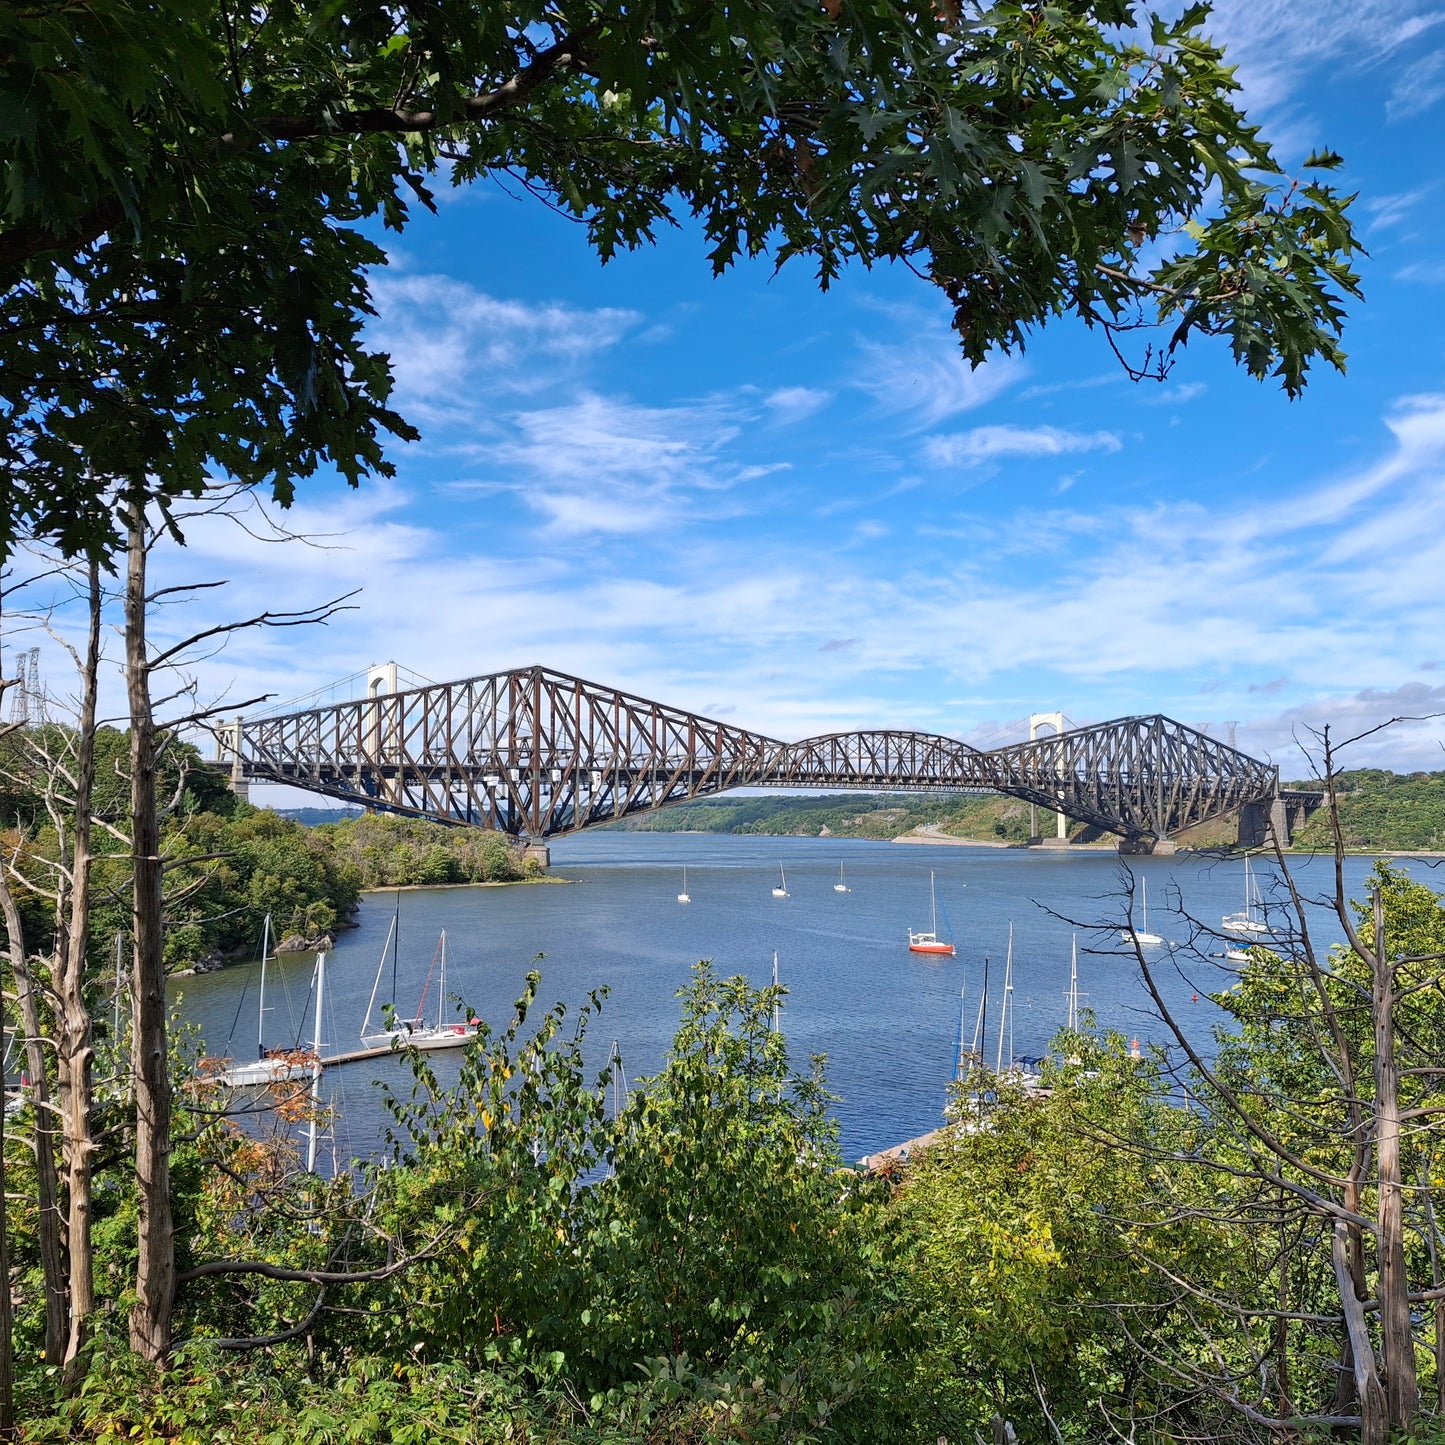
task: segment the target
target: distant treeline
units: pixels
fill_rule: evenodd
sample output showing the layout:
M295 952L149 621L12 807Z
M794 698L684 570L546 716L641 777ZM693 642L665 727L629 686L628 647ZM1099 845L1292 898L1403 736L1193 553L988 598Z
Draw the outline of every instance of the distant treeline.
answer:
M832 836L889 839L928 826L950 836L1002 842L1024 842L1031 827L1029 805L1011 797L872 793L847 794L732 796L705 799L635 818L615 826L628 830L795 836ZM1363 851L1426 851L1445 849L1445 771L1398 774L1378 768L1344 772L1337 777L1341 825L1347 849ZM1180 840L1196 846L1229 847L1236 834L1233 816L1205 824ZM1327 813L1322 809L1294 836L1296 849L1313 850L1331 846ZM1036 827L1045 836L1054 834L1055 815L1040 808ZM1318 779L1286 783L1286 787L1321 791ZM1077 839L1084 827L1070 820L1069 835Z
M1022 844L1030 835L1030 810L1028 804L1004 795L941 795L878 793L847 793L810 796L728 796L701 800L632 819L616 826L627 830L797 836L831 836L890 839L927 825L951 835ZM1045 833L1054 832L1055 814L1040 808L1037 826ZM1071 834L1082 826L1070 822Z

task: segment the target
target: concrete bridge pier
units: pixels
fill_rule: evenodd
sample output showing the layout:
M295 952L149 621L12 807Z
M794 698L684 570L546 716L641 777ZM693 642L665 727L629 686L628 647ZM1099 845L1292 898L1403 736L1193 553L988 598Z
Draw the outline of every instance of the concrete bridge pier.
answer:
M1271 848L1278 839L1280 847L1286 848L1309 812L1305 805L1292 806L1292 799L1275 796L1255 803L1247 803L1240 810L1240 830L1238 834L1238 844L1242 848Z
M1038 805L1030 801L1030 829L1029 846L1068 847L1068 818L1061 805L1056 811L1056 837L1047 839L1040 835L1038 825ZM1032 714L1029 720L1029 738L1031 742L1036 741L1042 728L1050 728L1054 737L1062 734L1066 728L1065 715L1060 711Z
M1280 846L1288 847L1292 839L1292 830L1296 820L1287 800L1279 795L1271 799L1266 799L1244 805L1240 810L1236 845L1243 848L1255 848L1271 846L1278 840ZM1298 821L1303 821L1304 809L1300 808Z

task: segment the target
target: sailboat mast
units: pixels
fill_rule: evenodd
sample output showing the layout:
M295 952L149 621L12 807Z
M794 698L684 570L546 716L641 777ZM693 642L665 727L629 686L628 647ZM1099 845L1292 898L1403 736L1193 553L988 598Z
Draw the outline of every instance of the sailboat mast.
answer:
M437 1027L439 1031L443 1026L443 1014L446 998L446 967L447 953L446 932L444 928L440 935L439 992Z
M1005 1033L1010 1024L1010 1008L1012 988L1012 960L1013 926L1010 924L1003 993L1003 1000L1000 1020L995 1072L1000 1073L1002 1069ZM1009 1056L1012 1063L1012 1049Z
M321 1057L325 971L323 950L317 952L314 974L315 1021L313 1039L314 1059L312 1064L311 1085L311 1113L308 1135L306 1171L314 1174L317 1153L320 1086L322 1072Z
M936 899L935 874L931 870L930 875L931 917L931 931L935 939L937 935L936 912Z
M263 941L259 989L258 1012L258 1059L265 1058L264 1037L265 992L266 982L267 958L269 950L269 933L271 921L271 916L269 912L265 917L263 928Z
M370 1032L371 1019L374 1006L386 960L387 952L393 941L396 925L395 917L388 933L378 965L377 971L362 1028L363 1037Z
M391 1001L394 1010L396 1002L397 974L397 965L399 953L399 907L400 899L398 890L395 896L393 927L394 941L395 945L392 958Z
M972 1048L972 1053L982 1062L982 1048L986 1046L987 1006L988 1002L990 959L986 952L984 961L983 984Z
M956 1046L955 1081L962 1081L965 1076L965 1037L964 1033L966 1022L966 987L960 987L960 1014Z
M1077 939L1075 935L1072 941L1072 949L1067 1027L1070 1032L1077 1032L1078 1026L1078 988L1077 965Z
M780 1022L780 1016L779 997L775 991L773 1002L771 1028L774 1033L779 1032ZM779 968L777 951L775 950L773 959L772 976L772 986L776 992L779 986Z

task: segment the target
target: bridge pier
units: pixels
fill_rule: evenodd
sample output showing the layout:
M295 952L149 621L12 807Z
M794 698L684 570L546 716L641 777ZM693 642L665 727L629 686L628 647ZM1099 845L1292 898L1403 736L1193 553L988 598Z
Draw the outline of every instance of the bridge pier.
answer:
M1130 837L1122 838L1118 845L1118 852L1122 855L1172 856L1178 853L1178 845L1175 840L1168 838L1154 838L1147 836Z
M550 848L545 842L529 842L524 845L523 853L524 861L535 860L544 870L550 868Z
M1293 825L1304 820L1305 810L1303 804L1293 810L1282 796L1246 804L1240 809L1236 844L1242 848L1255 848L1272 846L1277 839L1281 846L1288 847L1292 839Z

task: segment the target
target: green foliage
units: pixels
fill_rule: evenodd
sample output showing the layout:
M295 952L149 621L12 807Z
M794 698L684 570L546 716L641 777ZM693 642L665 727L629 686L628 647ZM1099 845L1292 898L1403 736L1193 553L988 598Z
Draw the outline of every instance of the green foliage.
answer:
M628 831L670 831L785 836L818 836L825 831L833 836L891 839L926 825L954 837L1007 842L1027 842L1031 823L1028 805L1009 797L890 793L882 794L856 793L811 797L783 796L728 797L698 800L611 826ZM1052 835L1056 815L1042 808L1037 816L1040 830Z
M1379 769L1360 769L1341 773L1335 778L1341 830L1345 847L1354 850L1437 850L1445 848L1445 772L1395 773ZM1297 849L1330 850L1333 846L1328 810L1321 807L1295 835L1294 845ZM1295 785L1318 792L1322 785L1316 780Z
M1346 199L1320 181L1292 182L1233 101L1237 86L1196 5L1170 23L1125 0L1063 6L1003 3L968 10L870 0L841 5L775 0L751 5L540 3L230 7L194 0L159 7L126 0L5 10L0 18L0 281L0 410L8 485L0 548L23 530L54 536L63 551L106 555L118 542L112 506L120 493L173 502L221 473L290 501L296 482L329 461L350 480L386 468L382 439L415 434L388 406L389 362L359 340L380 249L353 228L368 217L400 230L445 159L455 185L503 172L582 221L603 260L690 216L704 231L715 271L747 256L807 258L824 286L849 262L905 261L946 293L964 354L975 364L1061 314L1110 328L1152 318L1170 327L1165 359L1196 334L1224 334L1241 365L1298 393L1314 360L1339 366L1343 298L1358 293ZM1151 236L1188 237L1163 263L1144 260Z
M333 853L339 863L355 871L364 889L459 883L517 881L525 875L520 851L501 835L471 828L462 828L386 813L375 813L317 827L315 833Z
M1157 1267L1198 1272L1205 1260L1230 1261L1227 1236L1173 1218L1170 1200L1159 1190L1152 1156L1164 1149L1177 1156L1195 1131L1188 1116L1160 1101L1160 1077L1150 1064L1130 1058L1122 1036L1062 1035L1059 1043L1070 1062L1049 1065L1040 1094L979 1069L954 1101L961 1121L905 1174L892 1212L898 1229L912 1243L910 1281L930 1341L911 1384L933 1405L941 1434L964 1440L1002 1411L1026 1441L1097 1438L1099 1419L1147 1415L1171 1387L1139 1352L1139 1340L1159 1350L1173 1331L1177 1293ZM1110 1307L1127 1300L1127 1321ZM1142 1138L1145 1147L1119 1147ZM1175 1188L1188 1169L1176 1169Z

